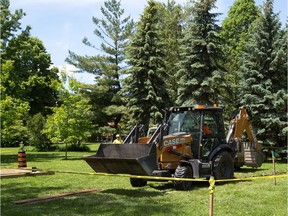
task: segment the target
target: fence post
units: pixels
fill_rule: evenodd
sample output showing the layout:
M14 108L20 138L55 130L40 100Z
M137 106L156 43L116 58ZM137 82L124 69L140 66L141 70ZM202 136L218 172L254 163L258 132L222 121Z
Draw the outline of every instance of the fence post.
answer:
M276 172L275 161L275 153L272 149L272 157L273 169L274 181L274 185L276 185L276 180L275 176Z

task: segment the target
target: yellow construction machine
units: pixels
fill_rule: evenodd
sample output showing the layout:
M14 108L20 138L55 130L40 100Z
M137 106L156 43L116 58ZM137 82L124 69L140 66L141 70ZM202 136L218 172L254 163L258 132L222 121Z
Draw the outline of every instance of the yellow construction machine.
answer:
M248 109L244 106L239 109L239 113L231 122L228 134L225 137L224 122L222 117L223 107L198 105L187 107L173 107L167 110L164 123L159 125L151 136L140 136L144 133L142 125L136 125L127 136L122 145L106 144L101 144L96 154L85 158L86 162L93 168L95 172L118 174L128 174L142 176L173 177L180 178L208 178L212 175L217 179L226 179L233 178L234 172L234 166L239 167L245 165L253 167L260 167L265 158L261 150L261 146L258 142L252 129L250 121L250 117ZM189 190L192 185L192 181L174 181L175 189L184 190ZM144 178L136 178L130 177L131 186L138 187L145 186L148 180ZM241 137L246 132L250 143Z

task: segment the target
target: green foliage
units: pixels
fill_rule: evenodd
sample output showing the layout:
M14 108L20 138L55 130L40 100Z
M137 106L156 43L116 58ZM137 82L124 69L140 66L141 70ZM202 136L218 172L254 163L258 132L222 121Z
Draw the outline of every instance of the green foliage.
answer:
M121 2L116 0L107 0L101 8L102 18L93 17L93 22L96 28L94 29L95 36L103 42L98 46L93 45L86 37L83 39L83 43L88 46L104 53L103 55L89 56L80 56L70 51L69 56L66 60L67 62L76 66L79 70L88 72L96 75L95 85L86 86L83 90L86 90L86 95L90 96L90 103L93 104L93 111L95 112L94 123L101 127L106 126L108 122L112 122L111 126L117 130L120 129L119 123L123 114L123 105L125 105L118 93L121 89L120 77L122 67L125 67L124 60L125 58L124 53L124 49L127 45L128 39L132 34L134 23L129 16L123 18L124 11L121 7Z
M30 136L29 141L29 145L34 146L36 150L40 150L38 151L45 150L51 150L53 149L53 145L49 139L47 137L42 131L44 130L46 122L46 120L41 113L35 114L32 118L27 121L27 127L29 131Z
M159 16L158 20L162 20L157 22L159 34L159 39L163 45L163 54L164 52L163 58L165 65L166 74L161 78L165 81L167 90L172 102L176 101L177 97L177 92L178 88L177 83L177 79L175 79L175 75L178 69L177 64L180 60L180 41L183 36L182 30L183 28L184 11L181 5L177 4L174 0L168 0L167 4L160 4L158 12Z
M287 70L287 28L285 31L281 30L281 25L278 18L278 15L273 12L273 0L268 0L264 3L262 15L255 21L252 33L251 31L250 39L246 44L241 60L241 66L238 74L242 77L242 82L241 103L245 104L250 106L253 112L253 120L254 124L258 130L258 136L261 140L278 145L283 145L287 143L287 138L286 134L287 130L287 78L286 74Z
M7 61L1 64L1 70L2 68L1 74L1 78L0 89L1 93L0 102L0 107L1 113L0 111L1 127L1 146L18 146L21 141L27 141L28 137L28 132L25 126L24 121L28 117L29 105L27 102L23 102L22 100L14 98L6 94L6 88L2 84L2 82L9 81L7 75L13 71L13 61Z
M2 95L1 98L1 110L0 114L1 124L1 146L18 146L22 141L27 142L28 138L28 131L26 127L25 128L24 119L28 117L27 116L29 110L29 106L28 103L22 102L21 100L10 97L11 96Z
M223 50L226 56L232 60L237 61L237 57L239 56L239 52L242 50L243 44L248 38L249 32L249 28L258 16L259 17L260 12L258 8L255 4L255 0L236 0L230 8L228 12L228 16L222 21L222 28L219 35L224 41L223 45L224 49ZM231 64L235 64L233 61Z
M240 100L239 96L239 92L241 91L239 82L240 78L237 72L240 66L239 61L239 57L243 49L243 45L249 38L249 29L252 30L251 25L260 14L259 8L255 4L254 0L236 0L230 8L228 12L228 16L222 21L222 27L219 35L222 40L222 50L225 56L225 62L223 62L228 71L225 81L227 84L225 94L225 104L229 104L226 110L226 115L232 116L232 112L238 108Z
M86 139L90 136L92 131L92 127L91 118L92 118L91 105L89 105L89 100L79 93L79 89L77 87L77 82L73 79L70 81L75 92L70 92L63 90L61 98L62 103L60 107L53 108L54 113L47 118L47 122L45 127L44 132L52 142L56 144L62 142L76 146L80 146L82 141Z
M222 53L220 49L221 41L217 34L218 34L220 28L216 22L217 13L212 13L211 11L215 6L215 0L203 0L194 2L191 9L192 15L190 20L188 20L187 26L183 33L184 37L181 43L181 59L178 64L179 69L176 75L178 82L178 97L177 101L178 105L189 105L197 103L204 104L213 104L216 99L221 99L221 91L225 85L224 80L225 73L224 68L220 64L223 59Z
M1 37L0 48L2 53L4 51L10 39L15 37L15 33L19 30L21 30L21 24L19 21L26 15L23 11L22 9L18 10L17 11L16 9L14 14L11 13L9 9L10 5L10 1L8 0L0 0L0 6L1 26L1 33L0 31ZM26 27L26 31L29 31L30 27Z
M40 112L44 115L50 113L49 107L54 107L57 97L57 92L54 87L53 84L58 81L57 73L49 68L51 63L50 56L46 51L41 41L37 38L31 37L29 33L25 32L11 39L5 50L5 53L2 57L2 61L11 60L13 63L13 71L11 71L7 74L4 75L8 77L2 84L6 89L6 93L12 97L19 98L29 103L30 107L29 113L32 115Z
M148 127L150 123L156 123L161 121L162 116L159 111L164 108L168 107L170 102L163 77L167 75L165 68L165 64L163 60L163 44L159 41L159 37L157 25L159 22L157 2L153 1L149 1L139 22L134 36L131 41L127 49L128 64L132 67L127 70L128 75L125 79L124 86L124 91L127 98L128 105L134 119Z

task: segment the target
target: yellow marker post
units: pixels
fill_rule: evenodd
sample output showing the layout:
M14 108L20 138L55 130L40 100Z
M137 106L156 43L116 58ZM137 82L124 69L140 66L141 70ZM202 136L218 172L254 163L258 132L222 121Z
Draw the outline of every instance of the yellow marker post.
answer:
M209 180L209 183L210 185L208 189L209 189L210 198L209 211L209 216L213 216L213 195L215 188L215 181L214 176L211 176Z

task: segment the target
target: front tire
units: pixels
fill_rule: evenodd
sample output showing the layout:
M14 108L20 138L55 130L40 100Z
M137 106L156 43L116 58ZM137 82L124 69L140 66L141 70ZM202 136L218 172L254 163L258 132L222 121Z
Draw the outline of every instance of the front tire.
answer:
M142 179L134 178L130 178L130 182L133 187L143 187L147 185L147 181Z
M223 151L225 152L221 152L214 157L213 160L213 174L216 180L217 179L229 179L233 178L234 174L234 163L231 154L227 153L229 152Z
M193 178L193 175L191 166L187 165L178 165L178 166L175 171L174 177L177 178ZM174 185L177 191L178 190L190 190L192 186L192 181L174 181Z

